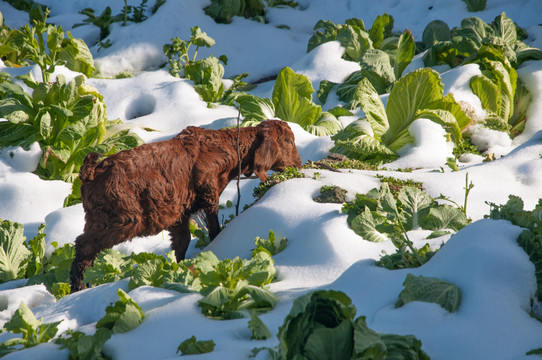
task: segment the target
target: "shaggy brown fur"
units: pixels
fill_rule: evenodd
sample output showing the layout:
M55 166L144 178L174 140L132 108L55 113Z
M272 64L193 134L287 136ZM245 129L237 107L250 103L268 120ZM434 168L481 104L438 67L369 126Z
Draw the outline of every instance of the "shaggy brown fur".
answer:
M237 129L207 130L196 127L188 127L172 139L144 145L109 156L99 163L100 154L90 153L86 158L80 172L82 201L85 212L85 230L75 241L75 255L70 274L72 292L84 289L83 274L92 263L99 252L137 236L147 236L156 234L163 230L168 230L171 237L171 245L178 261L183 260L190 241L189 220L191 214L202 209L206 215L210 239L216 237L220 230L218 219L219 196L229 182L238 175ZM282 171L286 167L301 167L301 160L294 141L294 136L287 123L277 120L267 120L256 127L240 129L239 144L242 172L246 177L254 173L264 182L267 170Z

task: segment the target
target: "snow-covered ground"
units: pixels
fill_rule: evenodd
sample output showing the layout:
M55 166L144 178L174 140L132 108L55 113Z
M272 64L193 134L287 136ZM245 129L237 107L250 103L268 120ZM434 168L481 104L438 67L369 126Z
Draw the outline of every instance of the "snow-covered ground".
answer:
M423 120L416 121L410 129L417 142L401 150L401 158L386 168L415 168L414 172L345 170L341 173L305 170L306 178L287 181L272 188L261 200L233 220L205 250L211 250L220 258L249 258L256 236L266 237L270 229L290 240L286 249L275 257L278 280L269 287L280 298L276 308L260 317L275 336L295 298L314 289L339 289L351 297L359 315L366 315L369 327L379 332L416 335L423 343L423 349L433 359L522 359L530 349L542 347L542 323L529 315L536 288L534 266L515 242L521 229L507 222L482 219L490 210L486 202L505 203L510 194L520 196L530 210L542 195L542 61L523 63L517 72L533 95L525 132L512 141L504 134L481 128L474 130L473 141L498 158L487 163L476 157L461 165L460 171L452 172L445 164L452 151L440 126ZM210 0L169 0L145 22L124 26L113 24L109 37L113 46L98 51L99 28L92 26L71 27L85 18L77 12L89 6L99 14L109 5L116 15L125 3L120 0L41 0L52 10L49 19L88 43L102 77L87 80L105 97L108 118L160 130L148 133L135 127L135 131L147 142L171 138L188 125L216 128L232 124L238 110L225 106L210 108L197 95L191 81L174 78L162 66L167 60L161 47L173 37L189 38L190 28L197 25L217 42L213 48L200 50L199 57L227 55L226 77L247 72L249 82L264 78L287 66L308 76L316 88L322 79L340 82L360 66L341 59L344 49L335 41L305 53L314 24L322 18L339 23L356 16L371 25L375 17L386 12L395 18L394 30L410 29L418 41L426 25L437 18L452 26L459 26L462 19L474 15L489 23L503 11L530 34L525 43L542 49L542 0L488 0L486 10L469 14L464 1L336 0L299 0L300 7L268 9L268 25L238 17L230 24L217 24L202 11ZM383 252L394 253L392 242L374 243L363 240L349 228L340 205L313 202L322 185L337 185L347 190L350 198L380 186L377 174L421 181L430 196L444 195L459 203L463 203L466 173L474 186L468 198L468 214L474 222L455 235L432 240L432 248L447 242L431 261L419 268L391 271L373 265ZM115 335L105 344L104 352L114 359L175 359L178 344L193 335L200 339L213 339L216 345L214 352L198 356L202 359L245 359L253 347L276 346L276 337L263 341L251 340L246 319L219 321L204 318L197 305L199 294L183 294L161 288L141 287L128 293L142 308L146 316L142 324L129 333ZM0 151L0 217L24 224L26 237L34 236L40 223L46 223L47 244L72 242L83 230L84 216L81 204L63 209L63 199L71 192L68 183L42 180L32 173L42 152L37 145L28 150L12 149ZM64 320L58 328L91 332L109 304L117 300L117 288L128 290L127 279L72 294L58 301L40 285L19 288L21 280L0 285L0 325L9 319L22 300L45 322ZM394 305L407 273L440 278L458 285L464 297L460 308L453 315L433 303L412 302L396 310ZM442 72L445 91L470 104L478 114L483 113L479 99L469 90L469 78L481 72L475 64ZM325 158L333 144L329 137L312 136L296 124L290 124L303 162ZM163 254L170 250L166 233L122 244L117 248L125 253L145 251ZM68 352L51 343L8 355L9 359L67 359ZM0 9L8 26L19 27L26 23L27 15L0 1ZM251 193L259 180L242 181L242 206L253 201ZM233 182L221 195L221 202L236 201L237 193ZM253 93L270 98L273 81L261 84ZM423 234L412 232L417 248L428 242ZM129 70L134 76L123 80L106 78ZM1 67L4 72L37 70ZM59 68L68 79L78 74ZM196 256L199 250L191 246L187 256ZM231 210L222 212L227 219ZM416 61L407 70L415 70ZM137 0L127 2L139 6Z

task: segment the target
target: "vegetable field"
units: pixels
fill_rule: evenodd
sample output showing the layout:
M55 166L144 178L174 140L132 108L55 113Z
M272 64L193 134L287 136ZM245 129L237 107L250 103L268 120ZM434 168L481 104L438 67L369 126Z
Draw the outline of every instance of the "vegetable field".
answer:
M171 359L192 354L200 359L535 359L542 355L542 28L542 2L535 0L378 1L314 0L138 0L22 1L0 1L0 356L9 359ZM69 273L74 254L74 239L83 232L84 218L78 173L86 154L95 151L108 155L146 143L169 139L191 124L211 129L255 125L271 117L289 122L304 167L268 174L268 180L248 179L230 183L220 198L221 233L211 243L201 214L194 215L190 224L192 238L186 260L176 263L167 232L126 242L101 252L85 274L87 289L70 295Z

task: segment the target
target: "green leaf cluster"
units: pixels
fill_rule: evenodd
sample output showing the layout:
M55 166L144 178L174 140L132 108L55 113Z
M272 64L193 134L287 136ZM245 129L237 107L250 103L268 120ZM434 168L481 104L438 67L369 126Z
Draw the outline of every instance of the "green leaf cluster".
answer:
M62 321L50 323L43 323L43 319L39 320L36 318L30 308L22 300L19 307L15 312L10 320L6 322L2 331L7 331L16 334L21 334L21 338L14 338L7 340L0 344L0 356L3 356L11 352L16 351L22 348L29 348L51 340L58 333L58 326Z
M235 95L235 100L239 102L241 113L244 117L243 125L253 125L270 118L279 118L288 122L293 122L298 124L307 131L318 136L324 136L334 134L342 129L342 123L330 112L322 112L321 106L316 104L312 100L312 96L314 89L311 82L305 75L295 73L290 67L285 67L279 72L273 88L272 99L262 98L249 94L243 93L239 93Z
M344 292L329 290L320 290L309 293L295 300L292 308L279 329L278 337L279 341L278 351L269 350L276 358L287 359L308 359L312 360L325 359L430 359L421 348L421 342L412 335L403 336L391 334L380 334L370 329L367 325L365 316L361 316L355 319L356 310L349 297Z
M85 271L84 276L84 283L89 283L94 286L117 281L132 275L137 263L133 258L140 258L135 255L125 255L116 250L110 249L106 249L99 253L92 266Z
M462 0L466 3L468 11L471 12L481 11L485 9L487 2L487 0Z
M140 23L147 19L146 10L148 0L142 0L139 6L127 5L126 0L121 12L115 15L112 15L112 9L108 6L104 9L100 15L96 15L94 9L90 8L85 8L78 13L86 16L82 23L77 23L72 27L74 28L85 25L92 25L97 26L100 30L100 38L98 42L102 47L105 43L110 44L109 40L104 43L100 41L103 40L110 34L110 28L113 23L122 22L125 27L128 21L131 21L135 23ZM154 14L159 7L164 4L165 0L156 0L151 12Z
M0 283L23 278L29 279L27 285L44 283L48 290L58 298L62 297L69 293L68 278L72 260L74 255L73 246L70 244L54 251L50 257L46 257L45 252L45 235L44 231L45 225L41 225L36 236L26 242L23 225L12 221L0 219Z
M380 180L381 183L386 183L390 191L394 198L397 198L399 192L402 188L406 186L410 186L415 187L423 191L424 187L423 182L412 180L414 179L401 179L391 176L384 176L376 173L376 177Z
M46 10L44 6L32 0L6 0L7 4L8 3L16 9L19 10L27 12L31 12L35 7L40 7L42 11Z
M462 137L462 131L472 122L450 94L443 96L443 86L439 73L426 67L412 72L402 77L396 82L391 91L385 108L374 87L368 79L362 79L357 86L352 101L351 107L360 106L366 116L351 123L343 130L332 137L335 143L331 151L343 154L349 157L362 161L377 163L390 161L398 157L396 151L414 140L409 133L409 128L413 121L420 118L428 119L442 125L449 134L452 140L457 143Z
M105 360L110 359L102 353L104 345L111 338L112 332L105 328L98 328L93 335L88 335L80 331L74 331L70 329L63 333L61 337L58 337L54 342L63 348L67 348L70 354L69 357L70 360Z
M394 18L386 13L376 17L371 28L367 29L362 19L352 18L345 21L345 24L335 24L328 20L319 20L314 27L314 34L309 40L307 47L307 53L324 43L337 40L346 49L344 57L347 60L358 61L363 52L369 49L377 49L388 50L394 48L398 41L398 34L392 33L394 22Z
M224 54L218 58L211 56L204 59L196 59L199 48L204 47L210 48L215 45L215 40L201 30L198 26L191 27L191 38L187 41L177 37L170 40L173 42L163 45L164 54L168 57L168 63L170 67L170 75L177 77L186 78L193 81L195 85L194 88L204 101L209 102L228 102L229 96L234 90L247 85L241 80L248 75L247 73L232 77L233 84L227 91L222 80L224 75L224 67L222 63L227 64L227 58ZM188 52L191 46L195 46L195 50L192 57Z
M2 221L0 218L0 283L22 278L25 276L27 266L31 256L31 251L27 248L23 225L7 220Z
M332 186L322 186L320 190L320 195L312 199L316 202L323 203L334 203L343 204L346 200L346 195L347 191L337 186L330 185Z
M34 254L30 261L26 276L29 279L26 285L44 284L48 291L57 298L61 298L70 293L69 283L69 276L72 262L75 255L75 250L73 244L66 244L62 247L57 247L57 244L53 242L52 244L55 249L48 258L45 254L45 240L43 235L37 242L30 241L31 250ZM37 266L31 266L34 262Z
M125 292L121 289L118 289L117 294L120 300L109 306L105 309L106 314L96 323L96 332L92 335L87 335L80 331L76 331L68 330L63 336L56 339L55 343L61 345L61 347L69 349L70 355L70 359L78 360L89 359L94 359L99 360L108 358L103 355L102 351L105 344L111 337L114 334L129 332L135 328L143 321L145 316L137 303Z
M429 244L427 242L423 247L414 249L414 252L410 251L404 246L399 245L395 253L383 255L374 265L382 267L393 270L412 268L418 267L429 261L436 252L431 249ZM447 234L447 232L440 233L439 231L434 232L434 236ZM432 236L427 237L431 238Z
M130 278L129 285L130 290L146 285L158 287L163 286L173 279L180 282L182 277L186 282L186 284L192 284L193 278L189 278L188 273L188 267L181 263L176 262L173 252L168 253L166 256L157 255L153 253L142 253L126 255L114 249L106 249L98 254L92 266L85 271L84 278L84 282L96 286L107 283L118 281L125 278ZM68 264L63 264L62 268L67 282L71 263L71 257ZM69 245L70 252L73 252L73 246ZM48 272L44 276L51 276ZM53 259L55 259L55 253L53 253ZM39 277L36 281L40 281Z
M79 75L67 84L64 76L59 75L54 83L36 83L29 79L25 79L25 83L34 91L31 97L20 86L11 81L7 73L0 75L0 116L8 120L0 123L0 147L13 146L29 147L33 142L39 142L43 152L35 173L44 179L59 180L74 182L85 157L91 151L99 152L107 155L140 145L144 142L136 134L132 134L125 130L112 130L119 121L108 121L102 95L94 88L84 83L84 75Z
M391 239L398 251L395 255L385 257L377 264L389 268L399 268L419 266L428 261L432 254L429 248L415 249L412 243L408 238L407 231L419 229L432 230L442 236L442 230L450 230L457 231L467 225L469 221L461 209L448 205L438 205L432 197L417 187L407 185L400 189L395 198L385 182L380 189L373 189L366 194L356 194L355 200L344 205L342 211L348 215L347 222L354 231L368 241L381 242Z
M276 272L273 259L266 251L255 253L250 260L244 260L239 258L219 260L210 252L200 253L193 263L194 270L198 272L202 287L200 291L204 297L198 303L202 309L202 313L210 318L225 319L244 317L243 311L250 310L266 311L274 308L278 300L274 295L263 287L272 281Z
M120 300L109 306L105 309L106 314L96 323L96 329L103 328L107 329L114 334L129 332L139 325L144 320L144 315L138 304L125 292L121 289L118 289L117 294L119 296Z
M395 304L396 309L410 302L415 301L429 302L438 304L451 313L455 312L459 307L461 303L461 291L456 285L436 278L420 276L415 276L411 274L408 274L403 284L405 289L400 293L399 298Z
M174 259L172 251L165 257L147 253L133 254L129 256L125 256L118 254L111 256L102 253L100 256L103 260L94 265L97 269L89 268L90 275L85 275L85 280L104 278L103 282L130 276L129 287L134 289L140 286L150 286L161 287L182 292L199 292L204 296L199 302L202 312L210 318L226 319L244 316L242 311L253 309L263 311L273 308L278 301L275 296L263 287L272 281L276 273L274 261L268 251L263 250L255 253L249 261L239 258L219 260L212 252L203 252L193 259L188 259L178 263ZM101 283L102 279L96 282Z
M253 252L253 256L257 254L258 252L263 251L268 253L273 256L283 251L286 247L288 243L288 238L284 236L281 240L276 239L274 232L270 229L267 239L258 236L254 240L256 247Z
M439 64L448 64L451 68L469 61L469 57L474 56L483 45L491 45L501 47L506 57L512 66L516 67L528 60L542 60L542 50L531 47L522 42L525 37L525 31L518 27L504 12L498 15L490 25L477 17L471 17L463 19L460 27L456 27L450 30L447 24L439 20L431 22L427 25L422 35L423 41L416 44L418 51L428 50L423 59L426 66L433 66Z
M537 289L536 294L539 301L542 301L542 226L540 226L542 222L542 199L540 199L533 210L524 210L524 204L522 199L518 196L510 195L507 203L500 205L489 203L490 207L490 214L486 217L497 220L501 219L510 220L513 224L526 228L520 235L517 240L518 244L528 254L530 261L535 265L535 276L537 280Z
M198 341L195 336L193 336L185 340L180 344L178 348L177 353L181 352L181 355L193 355L200 354L209 353L213 351L216 344L215 344L213 340L202 340Z
M303 178L306 176L296 168L292 168L288 167L283 171L274 173L270 176L269 176L265 182L261 182L253 191L253 197L257 199L262 198L269 189L275 185L281 182L289 180L295 178Z
M345 49L344 59L359 62L361 69L354 72L340 85L326 80L321 83L318 95L319 100L324 104L330 91L335 88L340 101L350 103L357 86L362 79L367 79L380 94L387 93L394 82L400 78L403 72L415 55L416 46L411 32L407 30L402 33L392 33L394 21L393 17L387 14L383 14L376 17L371 29L366 29L363 20L355 18L346 20L345 24L337 25L328 20L320 20L314 27L315 33L308 42L307 52L326 42L335 40L339 41Z
M138 266L132 266L129 262L120 261L127 265L122 265L122 269L126 269L122 276L131 276L129 284L130 289L134 289L140 286L166 287L165 284L174 281L182 284L186 286L191 286L195 288L199 287L198 283L189 270L186 262L177 263L175 258L173 252L169 252L166 257L150 253L145 253L133 254L128 258ZM133 267L133 271L129 268Z
M0 58L5 59L5 64L24 66L30 61L40 67L42 76L44 82L50 82L50 76L55 70L55 66L64 65L74 71L80 72L90 77L95 71L93 59L90 51L83 40L74 38L70 32L64 33L61 27L45 23L49 12L48 8L44 10L40 7L34 7L30 14L32 26L28 24L16 30L10 30L4 26L0 32Z
M317 162L309 161L304 164L302 169L318 169L322 168L343 169L370 170L375 171L379 169L374 164L370 164L358 160L347 158L345 155L343 160L336 160L325 158Z
M77 23L73 25L73 29L74 28L85 25L92 25L97 26L100 30L100 40L105 39L110 33L110 26L114 23L123 21L124 15L120 13L116 15L112 15L112 10L108 5L100 15L96 15L94 9L90 8L85 8L78 13L86 16L82 23Z
M502 47L491 45L482 45L471 61L479 65L483 74L472 77L470 81L470 86L474 94L478 96L487 114L484 120L486 126L498 130L507 132L514 136L522 132L525 126L527 109L532 97L530 93L525 87L523 83L518 77L517 73L506 57Z
M234 16L240 16L258 21L264 23L266 22L265 15L265 11L266 7L287 6L294 7L298 6L296 2L292 0L211 0L211 4L204 9L205 13L212 18L218 23L223 23L227 24L231 23Z

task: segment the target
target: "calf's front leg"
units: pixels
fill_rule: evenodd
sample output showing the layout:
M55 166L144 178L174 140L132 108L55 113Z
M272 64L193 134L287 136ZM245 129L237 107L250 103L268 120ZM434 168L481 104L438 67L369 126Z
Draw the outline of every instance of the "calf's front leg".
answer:
M168 229L171 239L171 246L172 250L174 250L177 262L184 260L191 238L189 227L190 215L183 215L180 220Z
M198 208L203 209L206 216L206 220L207 228L209 235L211 241L218 235L221 230L218 218L219 202L219 198L220 194L217 188L216 184L206 183L198 188L198 196L197 200L198 204Z
M221 230L220 225L218 219L218 205L216 211L213 209L209 211L205 209L206 218L206 222L209 235L211 242L218 235Z

